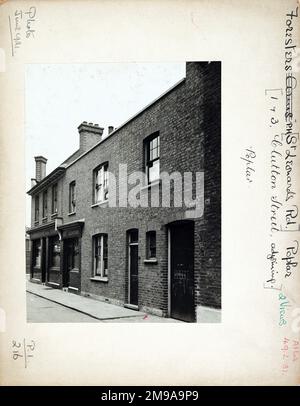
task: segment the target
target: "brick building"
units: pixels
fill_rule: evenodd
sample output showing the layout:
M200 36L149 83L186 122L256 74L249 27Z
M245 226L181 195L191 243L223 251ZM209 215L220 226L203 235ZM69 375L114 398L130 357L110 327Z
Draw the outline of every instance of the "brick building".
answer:
M220 320L221 298L221 62L187 62L186 67L186 77L118 128L109 127L109 135L102 139L103 129L99 125L85 122L79 126L79 149L52 172L46 176L47 158L36 156L36 174L28 193L32 198L32 225L28 232L32 244L31 267L31 280L119 305L141 310L164 317L200 322ZM160 173L181 174L182 182L170 182L170 205L162 205L164 181ZM192 173L192 183L187 192L192 192L192 199L177 203L183 188L184 173ZM200 179L201 198L197 207L191 203L197 187L196 173L204 175ZM138 182L141 172L145 176ZM136 202L128 205L128 200Z
M30 274L30 270L31 254L31 247L30 238L28 234L27 233L27 228L26 226L25 233L25 254L26 270L26 274Z

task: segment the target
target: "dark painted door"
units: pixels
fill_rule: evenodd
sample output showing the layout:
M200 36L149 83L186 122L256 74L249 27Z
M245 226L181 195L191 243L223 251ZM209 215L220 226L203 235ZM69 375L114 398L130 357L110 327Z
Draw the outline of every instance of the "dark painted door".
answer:
M139 259L138 254L138 242L139 236L138 229L133 229L128 232L129 255L129 274L128 287L129 295L128 300L130 304L138 306L138 263Z
M138 244L131 244L130 247L130 304L137 305L138 305Z
M77 237L73 239L68 239L64 241L65 247L65 255L64 278L64 287L67 287L69 291L75 293L79 293L80 285L80 280L79 257L79 241Z
M171 317L181 320L190 322L195 321L194 300L194 227L193 223L181 223L171 227L170 231L171 245L171 300Z

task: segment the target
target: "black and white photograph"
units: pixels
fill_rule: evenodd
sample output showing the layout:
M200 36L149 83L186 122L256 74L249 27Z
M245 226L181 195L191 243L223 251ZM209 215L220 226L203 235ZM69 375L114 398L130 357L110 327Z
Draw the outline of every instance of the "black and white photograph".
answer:
M179 322L221 323L221 61L189 61L179 63L119 63L64 65L28 65L26 69L25 92L27 205L26 233L27 322L127 322L181 323Z
M201 386L297 386L300 382L300 283L299 262L300 240L299 84L300 80L299 1L295 0L59 0L0 0L0 232L0 385L93 387L98 400L204 400ZM140 393L135 386L155 387Z

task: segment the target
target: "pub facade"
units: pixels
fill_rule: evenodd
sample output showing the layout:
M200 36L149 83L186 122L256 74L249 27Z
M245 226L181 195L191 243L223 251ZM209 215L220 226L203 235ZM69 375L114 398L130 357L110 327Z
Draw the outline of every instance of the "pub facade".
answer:
M164 317L169 317L189 322L220 322L221 302L221 64L217 62L187 62L186 67L186 77L118 128L109 127L107 136L103 138L103 128L96 124L84 122L78 127L79 137L79 149L49 174L46 174L47 159L42 156L35 156L36 171L29 194L32 200L31 211L31 227L27 232L30 236L31 246L30 281L75 293Z

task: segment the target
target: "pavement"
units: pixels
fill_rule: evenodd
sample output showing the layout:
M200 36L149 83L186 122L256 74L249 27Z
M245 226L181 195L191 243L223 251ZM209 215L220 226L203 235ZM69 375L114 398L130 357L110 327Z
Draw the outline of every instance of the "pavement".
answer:
M97 323L102 322L94 318L81 313L77 311L61 305L51 301L27 292L26 296L27 302L27 322L30 323L91 323Z
M130 323L135 322L170 323L174 323L182 322L174 319L160 317L148 314L144 312L133 310L82 296L49 287L44 285L33 283L27 280L26 284L27 296L27 316L28 322L117 322Z

